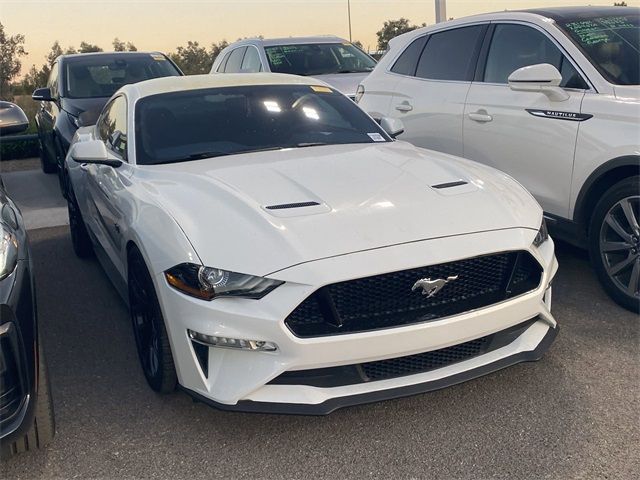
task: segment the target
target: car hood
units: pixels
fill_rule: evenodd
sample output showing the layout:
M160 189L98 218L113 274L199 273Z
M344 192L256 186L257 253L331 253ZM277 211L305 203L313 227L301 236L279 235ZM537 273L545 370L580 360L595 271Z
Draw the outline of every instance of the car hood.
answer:
M316 75L312 76L332 86L345 95L353 97L356 93L358 85L369 75L369 71L362 73L350 73L336 74Z
M183 163L140 167L135 174L142 186L177 221L205 265L256 275L264 275L304 262L371 249L434 238L516 227L539 229L543 212L531 195L507 175L485 166L444 154L417 148L404 142L324 146L237 155ZM440 189L432 186L460 181L468 183ZM312 203L309 207L285 208L291 203Z
M61 108L76 117L85 111L95 111L100 112L109 99L111 97L101 97L99 98L81 98L77 99L73 98L61 98Z

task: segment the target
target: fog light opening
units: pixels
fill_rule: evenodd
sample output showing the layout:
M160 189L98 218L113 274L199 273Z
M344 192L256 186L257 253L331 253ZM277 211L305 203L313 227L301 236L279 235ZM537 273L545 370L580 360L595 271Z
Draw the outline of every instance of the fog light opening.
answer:
M211 347L229 348L253 351L264 351L271 352L277 350L277 345L272 342L260 340L240 339L232 338L228 337L214 336L204 334L190 330L188 330L188 334L191 340L194 342Z

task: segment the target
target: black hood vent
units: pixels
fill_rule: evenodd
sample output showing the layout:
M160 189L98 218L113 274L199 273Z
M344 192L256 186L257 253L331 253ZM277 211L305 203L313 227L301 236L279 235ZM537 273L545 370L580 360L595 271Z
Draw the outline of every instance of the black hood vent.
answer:
M437 189L443 189L450 188L458 186L460 186L468 184L468 181L459 180L455 181L444 183L433 185L430 187Z
M276 210L308 207L321 205L317 202L313 201L308 201L306 202L291 203L272 205L267 206L264 208L271 210Z

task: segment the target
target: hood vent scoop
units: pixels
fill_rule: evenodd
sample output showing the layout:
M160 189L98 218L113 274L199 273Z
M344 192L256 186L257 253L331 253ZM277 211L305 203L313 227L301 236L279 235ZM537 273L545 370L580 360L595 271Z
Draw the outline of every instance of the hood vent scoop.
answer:
M455 181L444 183L433 185L430 187L437 189L444 189L465 185L469 182L461 180L457 180L459 181Z
M317 202L313 201L306 201L308 202L303 202L291 203L271 205L265 207L266 209L271 210L278 210L298 208L316 206L321 205Z

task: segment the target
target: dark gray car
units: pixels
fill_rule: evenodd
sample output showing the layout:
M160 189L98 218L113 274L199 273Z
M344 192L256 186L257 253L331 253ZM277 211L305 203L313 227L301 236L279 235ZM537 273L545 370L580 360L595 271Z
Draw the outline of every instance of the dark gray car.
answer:
M164 54L155 52L148 53L138 52L94 53L66 55L58 57L51 68L51 72L46 87L36 89L31 98L42 102L35 117L40 143L40 151L42 170L46 173L59 173L61 192L66 198L66 174L63 167L66 154L74 134L79 126L79 115L84 112L94 112L96 117L112 95L123 85L158 77L183 75L178 67Z

